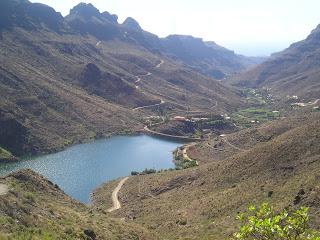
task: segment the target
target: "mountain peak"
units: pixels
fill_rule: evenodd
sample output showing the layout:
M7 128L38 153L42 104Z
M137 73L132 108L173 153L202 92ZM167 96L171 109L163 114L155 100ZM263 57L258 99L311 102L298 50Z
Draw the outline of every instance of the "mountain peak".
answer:
M132 17L128 17L123 23L123 25L127 27L128 28L133 29L131 30L141 31L142 29L138 22L134 19Z
M319 41L320 39L320 23L311 33L308 37L307 39L310 40Z
M93 16L98 16L100 15L100 11L90 3L88 4L84 3L80 3L74 7L70 10L70 15L79 15L85 18L89 18Z
M118 23L118 16L115 14L110 14L110 13L106 11L102 13L101 12L101 16L108 20L109 21L113 23Z
M63 23L63 19L62 15L54 10L53 8L41 3L32 3L27 0L2 0L0 3L0 30L3 28L10 28L14 26L17 26L30 29L41 28L43 24L50 28L57 31L62 27Z

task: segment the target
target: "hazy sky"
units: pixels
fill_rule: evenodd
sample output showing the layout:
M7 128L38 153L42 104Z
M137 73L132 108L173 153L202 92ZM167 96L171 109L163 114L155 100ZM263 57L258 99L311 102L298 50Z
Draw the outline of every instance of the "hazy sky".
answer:
M292 43L304 39L320 22L320 13L319 15L320 4L320 0L81 0L30 0L33 2L39 2L44 3L53 7L64 15L68 15L70 8L81 2L90 2L94 5L101 11L107 11L118 15L121 23L126 17L130 16L136 19L144 29L156 34L162 38L170 34L185 34L203 38L206 40L214 41L221 45L233 50L238 53L246 55L266 55L283 49L287 47Z

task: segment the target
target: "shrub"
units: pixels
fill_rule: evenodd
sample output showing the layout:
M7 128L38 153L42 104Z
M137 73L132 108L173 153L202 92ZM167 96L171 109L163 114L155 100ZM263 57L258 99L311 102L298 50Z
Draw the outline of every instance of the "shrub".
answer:
M147 169L147 168L141 173L144 174L153 174L157 172L155 169Z
M248 212L239 214L237 219L241 221L241 225L239 231L234 234L234 239L247 240L308 240L306 239L315 240L320 240L320 233L309 228L309 221L308 208L304 207L292 212L285 210L279 213L275 213L273 209L268 204L264 203L258 208L251 206L248 208Z
M35 195L33 193L29 192L26 192L23 194L24 198L25 198L31 202L34 203L36 199Z

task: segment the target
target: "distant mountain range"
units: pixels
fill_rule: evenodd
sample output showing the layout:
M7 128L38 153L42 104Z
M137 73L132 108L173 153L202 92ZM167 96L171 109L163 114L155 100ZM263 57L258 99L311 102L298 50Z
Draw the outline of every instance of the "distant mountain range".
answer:
M320 97L320 24L305 40L292 44L290 47L283 51L272 55L272 57L262 64L232 78L231 82L236 85L240 86L261 87L267 87L278 94L283 95L294 95L304 99L304 100L319 99Z
M100 14L96 8L90 4L81 3L72 9L66 19L69 24L80 33L85 34L90 34L99 38L106 40L117 38L123 40L131 41L143 46L153 52L160 53L172 58L183 62L198 71L209 76L219 79L224 78L226 74L232 74L245 69L250 66L260 63L266 58L252 57L247 57L235 54L234 52L220 46L213 42L205 42L201 39L190 36L178 35L171 35L165 38L159 38L155 35L143 30L137 21L129 16L122 24L118 24L116 15L112 15L107 12ZM105 31L100 31L102 26Z
M195 70L220 80L229 75L237 73L253 65L263 62L266 58L252 57L247 57L235 54L234 52L218 45L214 42L205 42L200 38L195 38L191 36L175 35L171 35L161 40L164 51L169 56L175 59L182 61L190 66Z

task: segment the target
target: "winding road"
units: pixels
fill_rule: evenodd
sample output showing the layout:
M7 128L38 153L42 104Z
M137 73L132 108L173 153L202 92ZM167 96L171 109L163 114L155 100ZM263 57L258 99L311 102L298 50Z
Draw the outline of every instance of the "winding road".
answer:
M227 138L225 137L222 138L223 142L224 142L230 146L231 147L239 151L246 151L246 149L244 149L240 148L229 142Z
M156 104L148 105L134 108L133 111L139 110L151 107L153 107L161 105L165 103L166 102L161 99L160 103ZM151 71L146 74L140 75L135 76L137 80L136 79L135 84L139 83L142 79L140 78L152 75ZM159 68L164 64L164 60L161 59L159 64L158 64L153 68ZM140 86L136 85L136 89L139 89L139 87Z
M156 64L155 68L160 68L163 63L164 65L164 60L161 59L160 61L161 61L157 66Z
M141 81L141 77L144 77L152 75L153 74L149 72L146 74L136 76L137 80L136 79L135 83L139 83Z
M121 208L121 204L118 198L118 194L124 184L129 178L130 177L126 177L124 178L120 181L118 185L114 190L112 194L112 196L113 208L112 206L109 210L108 208L108 212L110 212L110 213Z

